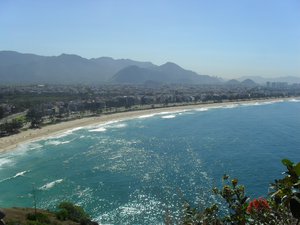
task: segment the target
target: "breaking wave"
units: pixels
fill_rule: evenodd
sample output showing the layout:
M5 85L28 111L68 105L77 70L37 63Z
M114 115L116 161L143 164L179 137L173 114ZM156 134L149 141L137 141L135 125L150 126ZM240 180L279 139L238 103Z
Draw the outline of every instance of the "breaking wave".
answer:
M23 171L18 173L11 177L6 178L2 180L0 180L0 183L5 181L10 180L21 176L25 176L23 175L31 171L27 170L29 171L27 171Z
M0 168L7 164L9 164L13 161L11 159L7 158L1 158L0 161Z
M271 101L257 102L241 103L240 102L240 106L253 106L268 105L277 103L284 102L284 100L273 100L275 101Z
M63 182L63 179L60 179L53 181L46 184L40 187L39 190L48 190L52 188L56 185Z
M128 125L125 123L118 123L121 121L111 121L109 122L95 126L91 127L88 128L94 128L92 129L87 130L90 132L104 132L108 129L115 129L120 128L124 128Z
M30 172L29 169L28 171L24 171L20 172L13 176L13 178L19 177L20 176L24 176L24 174Z
M300 99L290 99L289 102L300 102Z
M142 119L143 118L149 118L155 116L157 114L147 114L149 115L144 115L137 117L140 118Z
M100 127L98 128L89 130L89 132L102 132L106 131L106 128L102 127Z
M168 119L175 118L177 116L173 114L174 115L169 115L163 116L160 118Z
M67 141L63 141L53 140L52 141L48 141L44 144L49 145L58 145L67 144L71 142L71 140Z
M83 127L77 127L66 131L62 133L57 134L46 138L47 140L51 139L49 140L54 139L58 139L64 137L65 137L71 134L75 131L77 131L85 128Z
M229 105L225 105L224 108L235 108L239 106L239 104L227 104Z
M208 111L210 109L208 108L204 107L206 108L198 108L193 111Z

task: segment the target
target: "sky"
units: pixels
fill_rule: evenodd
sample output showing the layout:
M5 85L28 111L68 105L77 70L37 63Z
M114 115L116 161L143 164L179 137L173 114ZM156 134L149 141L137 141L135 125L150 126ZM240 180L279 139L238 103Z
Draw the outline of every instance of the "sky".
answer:
M290 76L300 76L300 0L0 0L0 50L8 50L50 56L63 53L76 54L86 58L94 58L104 56L116 58L128 58L140 61L150 61L158 65L169 61L198 73L228 78L247 76L262 76L267 77Z

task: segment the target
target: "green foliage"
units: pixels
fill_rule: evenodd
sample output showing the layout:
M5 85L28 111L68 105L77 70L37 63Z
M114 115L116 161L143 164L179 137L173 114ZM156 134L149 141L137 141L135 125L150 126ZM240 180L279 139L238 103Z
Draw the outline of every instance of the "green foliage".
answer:
M15 93L10 95L8 94L4 95L3 102L7 102L15 106L16 107L16 111L20 112L26 110L24 109L34 108L44 103L46 103L58 101L68 101L73 100L79 98L79 96L72 93L57 93L53 92L55 93L43 93L39 94L33 93Z
M247 203L246 202L248 198L245 194L245 188L243 185L239 185L237 179L232 179L230 182L228 174L223 176L223 181L225 184L221 190L220 190L216 188L212 191L216 194L222 197L225 201L229 210L229 215L227 215L224 219L224 221L228 221L239 224L244 224L246 220L246 216L245 212L247 207Z
M12 122L8 122L1 124L0 125L0 136L4 135L13 134L19 132L19 129L23 127L24 123L25 123L23 119L20 117L21 118L16 118L11 121Z
M27 121L25 116L21 115L22 116L17 116L15 119L16 121L22 124L25 124Z
M258 198L249 202L249 198L245 194L245 187L239 184L237 179L232 179L231 181L229 175L223 175L223 187L220 189L214 187L213 192L224 200L225 205L227 209L225 215L219 216L218 213L218 207L216 204L201 211L189 206L189 204L185 204L184 209L183 224L231 224L242 225L246 224L253 225L276 225L274 224L291 225L300 224L300 163L296 164L287 159L281 161L286 167L285 177L279 180L275 180L275 183L270 185L273 190L270 194L268 199Z
M27 214L27 220L34 221L41 223L49 224L50 223L50 219L49 219L48 215L47 215L43 213L31 213Z
M0 119L2 119L4 117L5 113L3 107L0 106Z
M26 119L31 123L31 127L34 128L35 128L39 127L43 120L43 115L41 111L37 109L33 108L29 110L28 111L26 115Z
M89 215L84 211L82 207L72 204L74 203L67 202L63 202L58 205L58 210L56 213L56 217L60 220L71 220L75 222L89 221Z
M275 181L272 185L271 183L271 187L274 191L271 194L271 198L274 199L277 204L284 204L287 206L292 198L293 197L300 193L300 163L296 164L290 161L290 160L285 159L281 162L286 166L287 170L285 173L286 175L283 179L275 180Z
M294 218L300 220L300 163L294 163L291 161L287 159L283 159L282 161L283 165L285 165L287 169L286 173L285 171L286 176L282 179L276 180L272 185L271 183L271 187L274 191L271 194L271 199L275 202L275 206L278 208L282 208L283 207L289 209Z
M57 213L56 211L56 215L57 219L62 220L67 220L69 215L67 210L65 209L60 209Z
M192 207L187 203L185 203L184 206L184 217L182 223L182 224L187 225L197 224L210 225L217 225L222 224L217 215L218 210L218 206L215 204L210 207L209 207L202 211L198 211L197 209Z

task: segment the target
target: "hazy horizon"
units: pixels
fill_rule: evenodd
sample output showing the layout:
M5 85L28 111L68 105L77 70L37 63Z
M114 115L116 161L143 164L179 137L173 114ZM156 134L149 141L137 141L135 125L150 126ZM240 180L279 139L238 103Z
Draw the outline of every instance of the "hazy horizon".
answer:
M104 56L92 57L90 58L82 56L78 54L68 53L64 52L56 55L43 55L27 52L21 52L9 50L0 50L0 52L2 51L12 52L16 52L22 54L31 54L46 57L57 57L61 55L73 55L81 57L89 60L93 59L102 58L110 58L114 60L131 60L135 61L140 62L152 63L157 66L161 66L167 63L174 63L181 67L183 66L177 63L178 62L173 62L167 61L161 64L156 64L150 61L140 61L139 59L121 58L114 58L110 56ZM241 74L240 76L232 77L223 77L212 74L198 74L201 75L207 75L213 77L217 77L226 80L237 79L246 78L244 79L251 78L259 78L272 79L288 77L299 77L297 76L288 76L290 75L283 76L285 75L270 77L262 75L245 75ZM187 68L182 68L184 69L196 72L191 69Z
M300 16L299 12L300 2L295 0L279 1L228 1L193 1L185 2L168 0L164 1L92 1L87 2L75 1L58 1L44 2L16 0L18 1L0 1L0 24L2 31L0 38L0 49L47 56L65 54L74 54L87 58L95 58L105 56L117 59L130 59L140 61L148 61L158 65L168 62L173 62L184 68L203 74L229 79L244 76L278 77L287 76L293 76L300 77Z

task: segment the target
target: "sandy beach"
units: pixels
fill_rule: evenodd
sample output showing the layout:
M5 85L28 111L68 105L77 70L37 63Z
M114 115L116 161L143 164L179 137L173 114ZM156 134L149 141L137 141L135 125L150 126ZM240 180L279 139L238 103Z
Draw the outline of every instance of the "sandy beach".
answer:
M231 102L219 103L201 104L170 107L143 110L124 112L98 116L99 117L91 117L74 120L46 126L39 129L30 129L11 136L5 137L0 138L0 153L15 149L21 144L34 141L52 136L78 127L82 127L94 125L116 120L126 120L142 116L151 114L155 114L163 112L173 112L185 110L190 110L202 108L220 107L235 104L243 104L259 102L275 102L284 100L295 99L293 98L280 98L276 99L269 99L259 100L243 101Z

